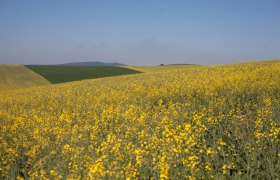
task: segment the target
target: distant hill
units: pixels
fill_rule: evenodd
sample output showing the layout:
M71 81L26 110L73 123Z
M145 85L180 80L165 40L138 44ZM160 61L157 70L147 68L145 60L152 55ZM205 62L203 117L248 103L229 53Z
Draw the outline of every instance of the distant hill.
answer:
M110 63L106 63L98 61L90 61L86 62L76 62L61 64L56 64L59 66L127 66L126 64L122 64L117 62Z
M151 72L167 70L174 69L189 69L197 67L202 67L202 65L185 64L163 64L165 65L149 66L126 66L126 68L132 69L137 71L144 72Z
M184 63L180 63L178 64L161 64L158 66L175 66L188 65L193 65L200 66L202 65L196 64L190 64Z

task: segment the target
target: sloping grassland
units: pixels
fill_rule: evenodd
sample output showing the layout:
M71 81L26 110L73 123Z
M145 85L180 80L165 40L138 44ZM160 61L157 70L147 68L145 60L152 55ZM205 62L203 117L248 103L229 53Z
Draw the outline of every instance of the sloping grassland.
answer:
M22 65L0 65L0 92L18 89L22 88L35 87L33 86L45 85L50 84L50 82L46 80L46 79L39 75Z

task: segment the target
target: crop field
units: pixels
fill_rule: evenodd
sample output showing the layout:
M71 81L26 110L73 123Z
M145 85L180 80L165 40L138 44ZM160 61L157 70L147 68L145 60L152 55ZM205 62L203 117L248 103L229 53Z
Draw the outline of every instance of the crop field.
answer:
M52 83L61 83L75 81L87 79L92 79L97 78L114 76L131 74L140 73L139 71L131 69L128 69L124 67L110 66L49 66L31 65L27 65L28 68L39 74L45 78Z
M168 70L143 73L138 74L79 81L49 86L18 90L5 96L0 94L0 179L143 179L280 179L280 61L270 61L214 66L197 66L182 68L172 68Z
M188 68L199 67L200 65L184 64L179 64L175 65L166 65L150 66L125 66L125 68L129 68L130 69L142 72L154 72L167 70L174 69L184 69Z
M0 65L0 92L1 92L18 89L23 88L34 87L34 86L50 84L47 80L25 67L21 65Z

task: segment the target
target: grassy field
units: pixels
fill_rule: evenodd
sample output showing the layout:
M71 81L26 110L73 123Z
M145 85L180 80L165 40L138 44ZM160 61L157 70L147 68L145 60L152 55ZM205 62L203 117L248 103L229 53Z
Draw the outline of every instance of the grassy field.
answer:
M270 61L208 67L183 68L124 76L120 76L58 84L50 86L19 90L9 95L0 95L0 179L13 179L17 178L36 179L191 179L280 179L280 61Z
M3 92L16 89L32 87L41 85L45 85L50 84L48 81L39 75L35 73L29 69L21 65L0 65L0 92Z
M80 80L97 78L113 76L132 74L139 73L141 72L135 70L124 68L126 67L106 66L42 66L28 65L26 67L41 75L42 76L52 83L61 83Z

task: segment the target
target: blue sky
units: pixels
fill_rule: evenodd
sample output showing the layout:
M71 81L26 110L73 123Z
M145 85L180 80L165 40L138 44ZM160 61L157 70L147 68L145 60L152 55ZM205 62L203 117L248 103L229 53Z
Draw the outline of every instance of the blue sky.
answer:
M96 61L111 62L116 61L131 65L152 65L176 63L216 64L280 58L280 0L274 0L163 0L41 0L0 0L0 63L33 64L50 64L79 61Z

